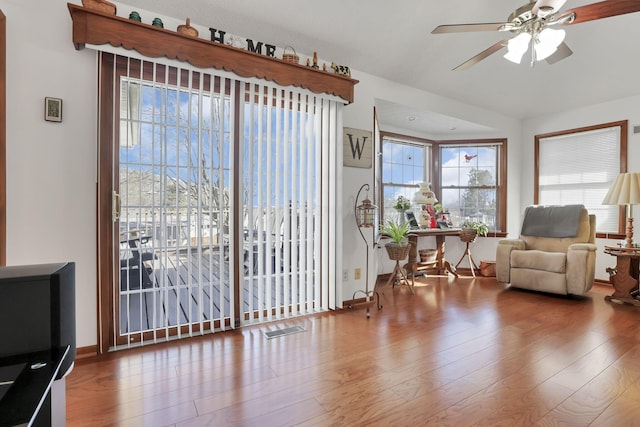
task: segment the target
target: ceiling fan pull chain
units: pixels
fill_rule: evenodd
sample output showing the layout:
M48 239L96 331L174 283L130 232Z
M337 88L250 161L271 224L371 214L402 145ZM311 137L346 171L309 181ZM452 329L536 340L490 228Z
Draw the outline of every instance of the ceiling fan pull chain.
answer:
M532 32L532 36L530 41L531 59L530 68L533 68L535 64L536 60L536 56L535 45L537 37L537 34L534 32Z

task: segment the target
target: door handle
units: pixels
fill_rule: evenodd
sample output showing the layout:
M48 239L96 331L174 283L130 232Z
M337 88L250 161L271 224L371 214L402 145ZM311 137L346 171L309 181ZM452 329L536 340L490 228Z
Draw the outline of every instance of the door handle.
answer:
M113 222L116 222L120 220L121 202L120 195L114 190L113 189L112 202L112 218Z

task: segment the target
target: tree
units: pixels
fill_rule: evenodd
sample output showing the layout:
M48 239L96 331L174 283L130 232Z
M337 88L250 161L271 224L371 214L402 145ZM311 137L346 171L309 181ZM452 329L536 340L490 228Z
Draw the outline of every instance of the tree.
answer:
M485 215L494 215L495 207L495 180L490 171L473 168L469 171L468 187L464 192L462 196L461 217L473 217L479 213Z

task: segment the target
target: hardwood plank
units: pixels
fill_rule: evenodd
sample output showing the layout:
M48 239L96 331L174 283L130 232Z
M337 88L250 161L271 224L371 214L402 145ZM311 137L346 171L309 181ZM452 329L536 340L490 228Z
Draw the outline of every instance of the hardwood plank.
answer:
M632 426L637 425L640 418L640 380L636 380L629 388L627 388L621 396L613 401L594 421L591 426L595 427L618 426Z
M540 422L553 425L570 424L589 425L614 402L620 396L640 378L640 367L637 362L640 358L640 346L636 344L631 349L602 371L593 379L546 415ZM553 377L551 381L556 382Z
M291 319L179 341L116 352L102 357L78 360L67 380L67 425L164 425L189 426L212 425L288 425L311 426L342 425L431 425L484 426L579 425L633 425L640 414L640 335L634 331L640 323L640 308L608 304L603 297L611 293L611 287L597 285L585 298L562 297L509 289L490 278L450 278L430 276L419 280L412 296L406 287L381 288L383 310L372 309L370 320L364 316L364 303L354 308ZM307 331L266 341L264 331L300 325Z

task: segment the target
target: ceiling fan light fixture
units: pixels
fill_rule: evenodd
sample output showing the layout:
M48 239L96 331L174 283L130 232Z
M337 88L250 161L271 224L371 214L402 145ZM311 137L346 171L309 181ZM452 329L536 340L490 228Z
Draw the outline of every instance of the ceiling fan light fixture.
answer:
M554 53L558 47L564 40L566 33L564 29L558 29L544 28L536 37L534 45L536 60L540 61L545 59Z
M526 32L522 32L515 37L511 39L507 42L507 52L503 57L508 60L517 64L521 64L520 63L524 54L528 49L529 43L531 39L531 34Z
M539 7L537 15L540 17L544 18L548 16L554 12L555 10L553 6L546 5L542 5L544 6Z

